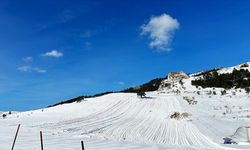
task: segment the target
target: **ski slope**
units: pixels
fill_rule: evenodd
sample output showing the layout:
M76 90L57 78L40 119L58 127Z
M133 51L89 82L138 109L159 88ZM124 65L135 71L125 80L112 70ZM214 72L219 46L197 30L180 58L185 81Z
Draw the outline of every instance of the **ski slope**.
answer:
M39 130L43 131L44 135L44 139L45 149L56 149L65 150L80 149L80 141L84 140L86 150L112 149L116 150L131 149L176 149L226 149L209 137L203 133L204 129L197 128L204 123L207 125L208 120L194 120L197 115L202 115L204 110L197 109L196 115L191 115L191 118L179 120L170 119L170 114L176 111L182 112L188 110L191 112L196 110L189 107L181 97L171 94L165 94L157 92L147 93L148 98L138 98L136 94L128 94L122 93L110 94L95 98L90 98L78 103L67 104L49 108L25 112L18 113L10 115L5 119L0 119L0 150L10 149L16 128L19 123L22 124L16 145L17 150L31 149L33 150L40 149L39 140Z

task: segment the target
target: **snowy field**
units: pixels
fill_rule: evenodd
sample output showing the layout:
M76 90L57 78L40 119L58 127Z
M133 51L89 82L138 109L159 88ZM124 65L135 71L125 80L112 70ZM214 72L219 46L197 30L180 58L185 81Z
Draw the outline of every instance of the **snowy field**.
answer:
M68 104L50 108L12 114L0 120L0 150L10 149L14 136L17 125L20 123L21 127L15 150L25 150L29 149L36 150L40 149L39 136L39 131L42 130L44 134L44 145L45 149L52 150L56 149L65 150L73 150L81 149L80 144L81 139L85 142L85 148L88 150L96 150L111 149L116 150L131 149L139 150L174 149L229 149L228 147L224 147L222 138L232 134L239 127L249 123L249 119L244 117L250 109L250 102L248 97L244 96L237 96L230 98L226 96L214 96L210 98L206 95L194 96L198 102L196 105L190 105L184 100L182 95L167 94L166 92L152 92L147 94L148 98L138 98L136 94L127 94L123 93L111 94L96 98L86 99L79 103ZM170 114L176 111L181 112L187 112L193 116L183 119L170 119ZM249 145L243 146L234 145L234 147L249 149ZM222 114L229 109L231 110L225 115ZM190 93L182 93L189 96L194 94Z

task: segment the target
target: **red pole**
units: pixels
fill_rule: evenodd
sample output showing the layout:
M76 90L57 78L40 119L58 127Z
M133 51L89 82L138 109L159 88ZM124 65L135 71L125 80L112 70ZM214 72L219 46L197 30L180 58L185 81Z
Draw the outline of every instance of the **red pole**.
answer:
M82 150L84 150L84 144L82 140L81 142Z
M19 124L17 129L13 143L11 150L14 150L14 148L17 137L20 127L20 124Z
M41 146L41 150L43 150L43 140L42 131L40 131L40 136Z

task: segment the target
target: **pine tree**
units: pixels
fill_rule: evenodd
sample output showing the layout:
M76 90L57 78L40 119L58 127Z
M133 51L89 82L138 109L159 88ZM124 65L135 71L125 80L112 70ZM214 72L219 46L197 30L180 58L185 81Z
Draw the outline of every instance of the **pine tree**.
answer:
M226 90L222 90L224 91L221 91L221 95L225 95L227 93Z
M248 87L246 87L245 90L248 95L250 92L250 88Z
M146 93L143 91L138 91L137 93L137 97L138 96L142 98L146 96Z

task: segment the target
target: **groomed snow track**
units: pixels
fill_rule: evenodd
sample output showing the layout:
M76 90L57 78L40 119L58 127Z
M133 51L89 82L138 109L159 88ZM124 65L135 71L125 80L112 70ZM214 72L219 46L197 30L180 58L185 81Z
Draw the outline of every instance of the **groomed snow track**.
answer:
M151 149L209 149L225 149L200 132L198 128L193 124L191 120L186 119L180 120L170 119L170 114L176 111L180 112L184 111L181 104L182 102L174 96L161 94L153 92L146 95L149 97L141 99L137 97L136 94L128 94L122 93L110 94L100 97L87 99L79 103L75 103L63 105L42 110L38 110L14 114L5 119L0 119L0 150L10 149L15 130L15 126L20 123L22 124L21 131L16 144L16 150L39 149L39 138L38 133L41 129L44 132L45 148L49 150L56 150L54 149L67 150L80 149L80 141L84 139L87 150L117 150L140 149L144 150Z

